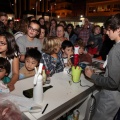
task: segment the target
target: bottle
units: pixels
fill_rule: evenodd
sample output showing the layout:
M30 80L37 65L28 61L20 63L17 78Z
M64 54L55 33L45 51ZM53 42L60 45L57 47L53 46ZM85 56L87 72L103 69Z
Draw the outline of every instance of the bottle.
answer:
M75 46L74 49L74 66L77 66L79 63L79 46Z
M35 74L34 81L33 95L33 99L35 103L40 104L43 100L43 85L42 80L43 78L41 74L42 70L42 68L43 64L41 62L37 73Z
M42 71L42 75L43 79L41 80L43 80L43 84L47 83L46 82L47 76L45 71L45 67L43 65Z
M47 75L46 84L49 84L51 79L50 76L51 78L50 73L50 71L48 69L46 72Z

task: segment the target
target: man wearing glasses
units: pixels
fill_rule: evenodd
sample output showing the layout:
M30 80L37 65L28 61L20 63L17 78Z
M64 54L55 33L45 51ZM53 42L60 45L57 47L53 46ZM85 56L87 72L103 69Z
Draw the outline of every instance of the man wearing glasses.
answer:
M25 54L28 49L33 48L38 49L40 52L42 47L40 41L40 40L35 37L39 34L40 30L40 25L38 21L34 20L32 21L28 24L27 30L27 34L20 37L16 40L17 44L18 44L21 55L20 56L20 62L23 62L24 63L25 58ZM24 66L22 65L24 64L20 64L20 67Z

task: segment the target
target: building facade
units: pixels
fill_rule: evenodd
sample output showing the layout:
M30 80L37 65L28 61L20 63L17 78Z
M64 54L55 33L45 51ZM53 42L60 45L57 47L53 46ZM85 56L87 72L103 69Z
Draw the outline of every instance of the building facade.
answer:
M113 15L120 12L120 0L95 0L97 1L91 0L87 0L86 7L86 17L87 17L93 22L104 22L107 18L108 16Z
M50 11L51 13L55 13L56 14L56 18L58 18L58 20L73 21L78 22L76 21L80 22L80 16L81 14L85 14L85 7L82 7L86 5L83 5L83 1L81 0L77 1L79 0L56 0L52 3L50 3L51 8Z
M55 7L54 11L56 14L56 15L61 17L62 18L68 17L72 16L72 2L69 1L69 2L66 0L61 0L63 1L59 0L56 0L56 3L50 4Z

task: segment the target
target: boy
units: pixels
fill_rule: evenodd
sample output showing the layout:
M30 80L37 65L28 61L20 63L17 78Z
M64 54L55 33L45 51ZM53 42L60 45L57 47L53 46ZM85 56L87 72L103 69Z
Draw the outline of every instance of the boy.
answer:
M41 58L41 54L37 49L31 48L33 49L30 49L26 52L25 57L25 65L20 69L19 74L20 72L19 79L21 79L27 77L29 77L35 75L35 71L34 68L38 66Z
M85 71L86 76L92 79L96 85L100 86L102 87L101 91L97 94L96 95L96 109L94 114L92 120L113 120L113 119L117 112L120 106L120 15L119 13L115 15L110 17L104 24L107 31L108 32L106 32L110 39L115 41L116 42L112 49L110 51L108 55L108 58L106 66L106 71L104 76L94 74L92 70L90 68L86 68Z
M63 41L61 46L62 52L62 56L65 66L72 66L72 59L71 61L72 58L74 47L72 43L70 41L66 40L64 41Z
M2 82L6 84L10 82L10 78L6 76L8 76L10 72L11 67L10 64L10 62L8 60L2 57L0 57L0 80L4 81Z
M79 46L79 63L82 62L88 62L90 65L92 63L92 59L90 55L89 54L85 52L85 46L83 41L81 40L79 40L74 44Z

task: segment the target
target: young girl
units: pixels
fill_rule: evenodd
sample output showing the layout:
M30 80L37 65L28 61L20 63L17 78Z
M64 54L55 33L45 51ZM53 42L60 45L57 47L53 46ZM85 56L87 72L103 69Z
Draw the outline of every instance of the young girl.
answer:
M18 79L19 75L19 55L18 57L19 53L19 49L15 41L14 36L7 32L6 32L2 34L0 34L0 56L4 58L8 59L11 65L11 74L10 72L9 76L11 79L11 80L8 84L8 86L10 90L10 91L14 90L14 85Z
M0 81L1 83L1 79L4 84L7 84L9 81L10 83L10 78L7 76L9 75L11 66L9 61L6 59L2 57L0 57Z
M46 68L46 69L50 71L50 75L54 75L52 74L57 73L63 71L64 67L64 63L62 58L62 54L60 50L61 46L61 41L60 39L56 37L52 37L52 38L47 39L49 40L44 41L43 46L42 53L43 51L42 55L42 59L41 62L43 63Z

